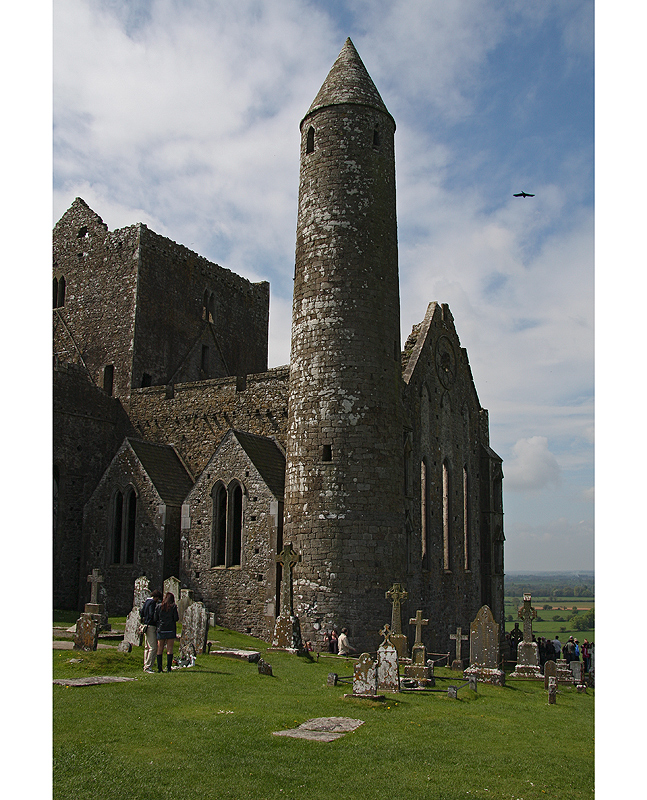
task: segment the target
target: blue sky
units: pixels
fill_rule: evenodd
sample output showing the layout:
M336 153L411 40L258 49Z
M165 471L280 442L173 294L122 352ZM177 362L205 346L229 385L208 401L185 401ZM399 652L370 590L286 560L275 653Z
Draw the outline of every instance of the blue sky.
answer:
M54 4L54 221L78 194L113 228L140 222L248 278L271 282L270 365L287 364L297 199L299 123L346 39L350 35L396 123L396 158L403 342L431 300L449 303L469 358L481 404L490 411L491 444L504 460L506 569L593 569L593 542L593 254L593 4L587 1L410 0L325 2L283 0L279 3L249 2L70 0ZM535 198L513 198L521 189L535 194Z

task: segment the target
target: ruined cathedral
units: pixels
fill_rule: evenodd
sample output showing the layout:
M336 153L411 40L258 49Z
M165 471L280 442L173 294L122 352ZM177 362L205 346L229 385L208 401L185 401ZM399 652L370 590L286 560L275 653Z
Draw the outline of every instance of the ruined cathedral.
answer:
M173 575L214 613L218 624L269 640L279 611L281 568L275 557L288 542L300 555L293 571L293 604L304 638L320 649L326 629L346 626L357 649L375 650L392 608L385 594L395 582L407 589L403 621L420 609L430 622L423 635L431 651L446 652L457 625L465 630L485 603L503 629L503 550L502 461L490 447L488 413L479 403L465 348L461 347L449 306L434 301L401 348L393 120L349 38L301 123L300 171L290 365L267 369L269 284L248 281L139 224L113 231L78 197L55 226L53 240L54 448L53 579L55 608L80 608L90 595L86 575L98 567L108 613L121 616L131 610L134 579L146 574L153 589Z

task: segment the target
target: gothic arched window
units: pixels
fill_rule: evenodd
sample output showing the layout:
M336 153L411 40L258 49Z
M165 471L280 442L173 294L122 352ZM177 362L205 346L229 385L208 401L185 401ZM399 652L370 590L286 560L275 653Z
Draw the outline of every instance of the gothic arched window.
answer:
M123 524L123 495L121 491L117 491L113 497L112 510L112 563L121 563L122 538Z

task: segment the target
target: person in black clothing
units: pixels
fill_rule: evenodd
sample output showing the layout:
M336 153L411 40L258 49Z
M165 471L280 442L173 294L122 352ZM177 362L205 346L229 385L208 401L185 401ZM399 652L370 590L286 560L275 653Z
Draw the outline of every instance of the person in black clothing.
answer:
M145 639L144 648L144 672L148 673L152 673L152 668L157 650L157 643L155 613L157 606L162 602L162 593L158 590L154 590L151 595L144 603L140 611L140 621L145 626L144 635Z
M162 657L165 643L167 654L167 672L171 672L172 661L173 657L173 648L176 636L176 624L180 618L174 596L171 592L167 592L162 603L156 608L157 640L157 660L158 672L162 672Z

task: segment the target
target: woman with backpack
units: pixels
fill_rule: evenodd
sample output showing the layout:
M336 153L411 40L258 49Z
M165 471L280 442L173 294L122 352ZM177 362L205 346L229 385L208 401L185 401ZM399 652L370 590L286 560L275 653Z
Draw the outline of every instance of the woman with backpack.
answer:
M179 620L179 615L174 595L167 591L161 604L157 606L156 611L157 641L157 660L158 672L163 672L162 665L162 659L164 647L166 644L167 660L167 672L171 672L173 656L173 649L176 636L176 624Z

